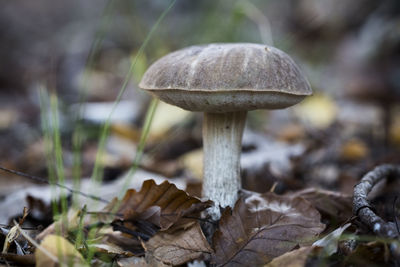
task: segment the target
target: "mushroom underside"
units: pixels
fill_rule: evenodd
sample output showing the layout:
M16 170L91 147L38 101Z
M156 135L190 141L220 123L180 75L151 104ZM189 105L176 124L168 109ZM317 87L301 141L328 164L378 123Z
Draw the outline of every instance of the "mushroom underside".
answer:
M243 91L199 91L174 89L152 90L146 89L164 102L180 107L186 110L216 113L221 113L241 111L247 111L259 109L282 109L293 105L299 102L305 98L305 95L299 95L270 91L253 91L249 90Z

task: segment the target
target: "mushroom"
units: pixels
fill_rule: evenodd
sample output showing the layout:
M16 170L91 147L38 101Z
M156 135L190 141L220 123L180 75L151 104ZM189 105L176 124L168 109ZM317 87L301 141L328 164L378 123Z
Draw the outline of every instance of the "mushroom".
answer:
M238 192L241 188L240 167L241 142L246 119L247 111L258 109L280 109L294 105L312 93L309 83L291 58L283 52L273 47L259 44L243 43L233 43L231 44L213 44L198 46L193 46L173 52L161 58L151 65L145 73L140 83L139 87L151 93L163 101L190 111L204 111L203 128L204 171L203 188L203 196L212 200L215 204L208 212L216 221L220 216L220 207L233 207L238 197Z

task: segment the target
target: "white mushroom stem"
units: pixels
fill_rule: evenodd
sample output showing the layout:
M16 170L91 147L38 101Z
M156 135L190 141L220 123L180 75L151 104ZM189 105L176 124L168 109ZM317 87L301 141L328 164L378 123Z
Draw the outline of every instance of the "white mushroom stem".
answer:
M220 218L219 205L223 207L233 207L238 197L238 191L241 187L240 168L240 160L242 137L246 119L247 111L237 111L239 112L219 113L205 113L203 123L204 176L203 185L203 195L214 201L215 205L207 211L215 221Z

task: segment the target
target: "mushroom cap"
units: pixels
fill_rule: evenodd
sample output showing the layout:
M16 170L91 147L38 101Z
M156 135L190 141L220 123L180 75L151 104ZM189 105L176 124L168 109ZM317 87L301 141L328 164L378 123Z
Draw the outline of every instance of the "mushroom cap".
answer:
M138 87L150 92L165 102L192 111L217 112L228 112L261 109L273 109L284 108L298 103L305 97L313 93L308 82L292 59L285 53L276 48L260 44L242 43L213 44L188 47L171 53L161 58L151 65L145 73Z

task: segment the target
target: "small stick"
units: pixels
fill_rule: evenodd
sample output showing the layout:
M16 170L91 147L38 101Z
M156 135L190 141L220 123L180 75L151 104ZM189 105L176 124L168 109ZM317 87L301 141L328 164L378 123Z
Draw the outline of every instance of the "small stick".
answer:
M78 194L84 197L92 199L101 202L109 204L109 201L105 200L100 197L82 192L68 187L62 184L58 183L51 184L49 181L41 177L36 176L25 173L19 171L13 170L0 166L0 170L2 170L6 172L11 173L18 176L28 178L32 180L33 180L50 185L54 185L65 189L71 193L74 194Z
M380 181L392 175L400 177L400 166L396 165L385 164L378 166L371 171L367 173L355 187L354 189L353 206L353 212L363 224L367 225L371 229L378 235L390 238L394 238L399 236L395 223L391 222L386 222L375 213L369 203L367 197L370 192L375 185Z

